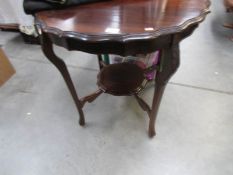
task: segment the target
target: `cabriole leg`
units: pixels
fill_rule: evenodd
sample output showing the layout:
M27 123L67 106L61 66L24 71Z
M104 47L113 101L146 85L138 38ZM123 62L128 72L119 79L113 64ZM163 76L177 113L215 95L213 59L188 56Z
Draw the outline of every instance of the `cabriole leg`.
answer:
M41 42L42 50L45 55L54 65L60 72L66 83L70 92L75 103L80 116L79 120L79 124L83 126L84 124L85 126L85 120L82 108L82 106L77 94L71 78L67 68L65 62L61 59L55 54L53 49L53 45L51 41L48 36L44 33L40 36Z
M172 76L176 71L179 66L179 47L178 43L174 43L169 49L164 49L162 52L162 58L163 62L161 63L162 65L162 71L157 73L155 80L155 86L154 95L153 99L151 112L150 114L149 129L148 131L149 137L153 137L156 133L155 131L155 127L156 119L159 107L165 88L167 83Z

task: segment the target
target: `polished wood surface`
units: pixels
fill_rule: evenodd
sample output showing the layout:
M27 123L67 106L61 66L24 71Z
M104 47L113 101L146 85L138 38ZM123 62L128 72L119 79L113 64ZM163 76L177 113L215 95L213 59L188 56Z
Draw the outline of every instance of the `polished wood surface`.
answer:
M144 71L138 66L136 64L130 63L124 62L126 63L113 64L105 66L99 73L98 76L98 81L97 83L100 88L101 89L106 93L118 96L123 96L132 95L139 92L140 90L144 88L143 85L143 81L147 79L144 75Z
M82 5L61 10L55 10L40 12L35 15L37 29L39 34L46 33L53 43L69 50L77 50L94 54L116 54L124 56L138 54L144 54L153 52L161 48L169 47L171 41L175 34L180 34L180 40L181 40L191 34L193 30L197 27L199 23L203 21L209 11L210 0L111 0L105 2L93 3Z
M85 120L83 110L85 103L94 101L97 97L103 93L109 93L114 95L125 95L129 94L134 95L141 108L149 114L149 126L148 133L151 138L155 135L155 125L160 103L167 83L178 68L180 63L179 44L182 40L192 34L193 32L204 19L209 11L210 0L113 0L111 1L96 3L69 8L62 10L40 12L36 14L36 27L41 40L42 49L47 58L56 66L62 75L69 89L80 115L80 125L85 125ZM99 63L100 71L97 83L100 89L93 93L82 98L79 98L64 61L54 54L53 44L61 46L70 50L77 50L95 54L117 54L125 56L130 55L150 53L160 49L159 69L154 80L155 84L152 106L148 105L138 94L137 88L142 82L143 78L141 70L137 70L128 65L127 66L130 70L126 70L126 77L117 70L113 71L114 65L109 68L100 61ZM123 77L121 81L117 78ZM130 81L130 86L127 85Z
M44 29L49 30L54 29L58 32L69 32L77 37L95 40L103 40L114 36L118 39L124 39L132 37L154 37L163 34L178 32L186 28L191 24L201 22L209 11L209 0L113 0L111 1L101 2L93 4L82 5L62 10L46 11L37 13L36 18L44 23Z
M7 24L3 23L0 23L0 30L7 31L11 31L20 32L19 28L19 24L15 23L5 23Z

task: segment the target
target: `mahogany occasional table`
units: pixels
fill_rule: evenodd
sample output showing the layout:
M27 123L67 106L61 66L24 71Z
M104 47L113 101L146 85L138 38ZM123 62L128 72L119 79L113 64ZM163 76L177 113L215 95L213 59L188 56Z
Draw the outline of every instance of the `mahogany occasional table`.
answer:
M155 136L155 122L160 102L167 83L171 77L176 71L179 65L179 44L182 40L190 35L197 28L199 23L203 21L208 13L210 4L209 0L112 0L82 5L59 10L54 10L35 13L36 25L41 41L42 49L47 58L56 66L61 73L67 85L79 112L80 117L79 124L84 126L85 122L82 108L86 102L91 102L97 98L101 93L108 93L114 95L134 95L139 104L149 115L149 128L148 132L150 137ZM139 54L145 54L160 50L161 56L158 65L150 68L147 70L143 70L134 65L127 63L112 65L105 65L99 58L100 64L100 72L98 76L98 83L99 89L94 93L83 98L79 98L77 94L65 63L53 52L53 44L64 47L69 50L76 50L98 55L103 54L116 54L124 56ZM158 70L155 79L155 85L153 101L151 107L139 96L139 92L144 89L144 77L145 71L151 71L149 69Z

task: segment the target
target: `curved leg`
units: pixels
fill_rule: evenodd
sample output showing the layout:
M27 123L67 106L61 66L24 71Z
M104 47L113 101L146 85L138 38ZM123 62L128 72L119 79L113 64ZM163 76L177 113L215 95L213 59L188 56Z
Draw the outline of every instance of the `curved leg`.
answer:
M149 137L153 137L156 133L155 132L155 124L158 111L161 100L167 83L171 77L176 71L179 66L179 47L178 43L175 43L175 44L171 46L171 48L163 50L162 57L163 63L161 63L162 65L162 71L157 73L155 80L155 87L153 100L151 113L150 113L149 132L148 130Z
M44 32L41 36L41 43L42 49L46 57L55 65L62 75L67 85L70 92L75 103L80 116L79 120L79 124L83 126L84 124L85 126L85 120L82 108L82 105L79 99L74 86L66 65L63 60L56 56L56 55L53 50L53 46L52 43L48 37Z
M151 137L155 136L156 132L155 134L155 124L157 116L158 111L160 104L165 88L165 86L157 86L159 87L155 87L154 95L152 105L152 109L150 115L149 128L148 133L150 138Z

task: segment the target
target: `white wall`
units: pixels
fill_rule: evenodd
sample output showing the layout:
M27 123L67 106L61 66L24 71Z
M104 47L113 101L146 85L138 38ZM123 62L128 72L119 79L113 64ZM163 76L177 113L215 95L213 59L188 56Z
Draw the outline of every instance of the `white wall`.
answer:
M0 23L20 23L18 24L27 26L32 24L33 22L33 17L24 13L23 6L23 0L0 0Z

